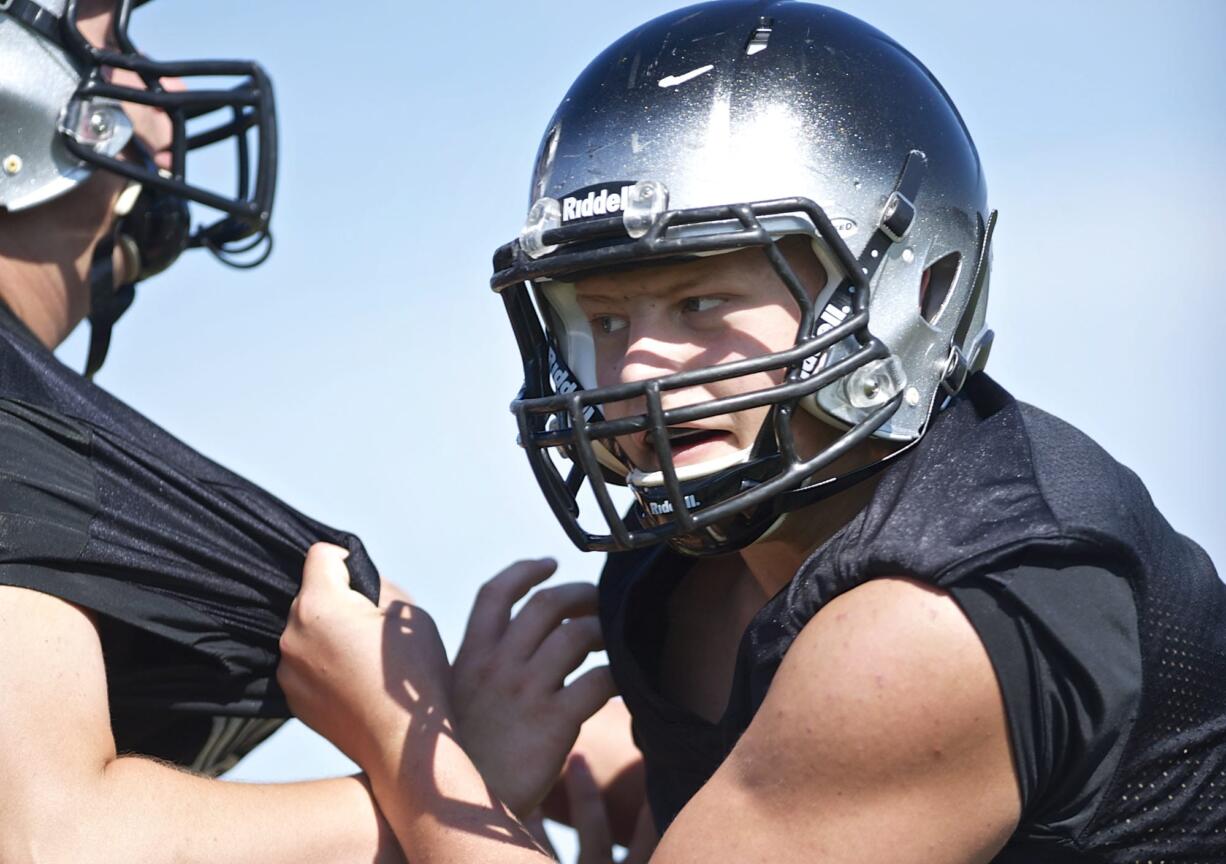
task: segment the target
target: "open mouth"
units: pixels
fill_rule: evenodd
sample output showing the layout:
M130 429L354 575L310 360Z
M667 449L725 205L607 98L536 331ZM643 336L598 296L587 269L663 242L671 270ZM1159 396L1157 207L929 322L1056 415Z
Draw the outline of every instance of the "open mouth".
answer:
M668 427L667 432L669 445L676 463L697 461L708 458L720 452L727 446L734 446L733 434L729 431L677 426L679 427ZM656 442L654 434L649 430L645 437L645 444L654 451Z

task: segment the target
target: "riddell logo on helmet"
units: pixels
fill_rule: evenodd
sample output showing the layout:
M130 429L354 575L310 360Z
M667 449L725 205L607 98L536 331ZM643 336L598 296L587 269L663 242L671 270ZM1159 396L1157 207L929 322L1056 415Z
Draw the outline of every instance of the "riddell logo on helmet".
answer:
M561 361L554 348L550 346L548 351L549 371L556 392L560 395L567 395L575 392L580 389L580 385L574 379L569 370ZM584 407L583 413L584 419L590 422L595 414L595 408L589 405Z
M624 211L632 183L598 185L579 190L561 200L561 221L565 223L577 220L614 215Z
M673 504L669 501L657 502L648 502L648 511L653 515L657 516L670 514L674 512ZM684 496L683 502L688 510L693 510L697 509L701 506L695 495L690 494Z

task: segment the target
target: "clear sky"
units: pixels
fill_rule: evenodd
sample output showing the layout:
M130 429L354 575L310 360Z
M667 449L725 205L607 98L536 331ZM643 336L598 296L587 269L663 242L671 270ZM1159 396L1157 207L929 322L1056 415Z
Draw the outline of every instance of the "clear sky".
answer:
M608 2L320 3L309 0L160 0L135 14L133 30L140 48L159 59L230 56L259 58L276 80L282 139L275 255L250 274L227 270L199 252L145 286L118 332L100 383L228 467L244 473L306 512L361 534L384 575L403 583L434 616L454 650L476 586L514 557L555 554L567 579L595 579L600 561L569 548L530 477L506 408L519 386L519 361L500 302L487 288L491 252L516 234L525 214L529 169L545 123L574 77L597 52L632 26L681 4L647 0ZM1014 393L1080 426L1141 476L1170 521L1226 567L1223 343L1222 196L1226 181L1226 5L1217 0L1032 2L849 0L838 5L897 38L932 69L961 109L986 165L992 205L1000 210L989 320L998 335L990 369ZM291 779L344 770L341 757L294 723L232 774L243 779ZM86 341L78 332L60 354L79 366Z

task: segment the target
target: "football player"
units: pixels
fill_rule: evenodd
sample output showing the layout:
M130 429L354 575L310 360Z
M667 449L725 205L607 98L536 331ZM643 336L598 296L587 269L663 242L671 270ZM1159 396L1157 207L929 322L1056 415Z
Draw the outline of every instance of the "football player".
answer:
M276 128L272 87L258 64L232 61L157 62L137 51L127 31L135 0L1 0L0 5L0 718L0 861L398 861L403 859L360 777L268 787L213 780L285 720L289 713L273 679L277 644L309 544L325 538L349 548L354 587L371 599L391 595L356 538L305 518L265 492L205 459L57 360L51 351L87 316L92 327L87 373L102 365L113 324L133 299L136 283L166 269L188 248L203 248L234 264L253 265L266 253L275 182ZM223 190L201 186L186 166L210 146L233 148L236 185ZM188 201L208 217L193 226Z
M977 149L953 102L923 64L887 36L846 14L806 3L728 0L686 8L640 26L597 57L571 88L545 131L531 182L532 206L519 237L496 252L493 286L503 297L523 359L526 385L513 405L520 440L551 509L578 546L610 553L600 584L600 615L614 679L632 718L658 842L652 861L1070 861L1223 860L1226 851L1226 591L1206 554L1162 519L1139 480L1078 430L1014 398L984 373L993 339L986 318L994 218ZM484 784L507 801L505 769L471 762L454 740L456 702L429 618L407 605L388 617L349 592L342 555L321 546L312 556L287 634L281 679L300 714L364 765L389 823L424 860L540 861L523 831ZM621 510L613 486L630 490L629 512Z

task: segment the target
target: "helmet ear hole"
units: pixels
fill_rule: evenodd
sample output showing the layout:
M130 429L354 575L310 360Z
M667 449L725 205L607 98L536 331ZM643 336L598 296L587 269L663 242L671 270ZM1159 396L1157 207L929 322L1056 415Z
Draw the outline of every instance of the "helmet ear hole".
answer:
M954 252L944 256L933 263L924 271L920 286L919 299L920 314L928 323L935 323L945 309L952 288L956 282L961 263L961 253Z

